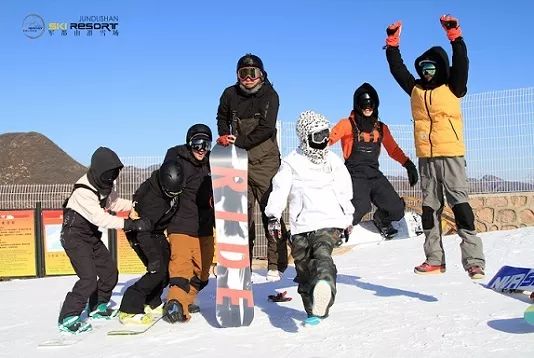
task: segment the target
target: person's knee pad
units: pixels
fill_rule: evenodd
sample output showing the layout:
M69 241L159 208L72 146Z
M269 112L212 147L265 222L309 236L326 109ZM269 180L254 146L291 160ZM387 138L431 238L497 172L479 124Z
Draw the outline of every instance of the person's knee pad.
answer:
M421 218L423 230L429 230L433 228L434 226L434 212L435 212L432 208L427 206L423 206L422 209L422 213Z
M169 281L169 286L176 286L180 288L187 293L189 293L190 289L190 280L187 279L182 277L171 277Z
M469 230L475 230L474 220L475 220L473 211L469 203L468 202L457 204L451 208L454 214L455 220L458 230L462 229Z
M190 279L190 285L196 289L197 291L201 291L204 287L206 287L209 281L201 281L199 277L195 276Z

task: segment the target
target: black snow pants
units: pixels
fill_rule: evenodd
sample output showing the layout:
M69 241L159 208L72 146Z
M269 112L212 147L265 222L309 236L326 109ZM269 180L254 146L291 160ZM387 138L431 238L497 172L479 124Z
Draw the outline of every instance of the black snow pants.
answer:
M158 252L160 259L160 267L157 272L152 273L146 272L139 280L129 287L128 287L123 296L119 310L123 312L135 314L144 313L144 306L148 305L152 308L158 307L162 302L161 297L163 292L169 281L169 275L168 268L170 257L170 247L165 235L152 235L151 237L154 241L152 249ZM146 268L148 264L147 257L138 243L134 239L130 243L132 247L145 266Z
M404 215L404 203L386 177L378 171L378 175L374 178L364 178L357 176L352 176L353 192L353 197L352 202L355 209L353 217L353 226L360 223L364 215L371 211L371 202L378 208L374 214L385 227L393 221L399 221Z
M268 202L269 196L272 190L272 179L276 173L280 165L280 161L278 157L274 157L265 159L258 163L248 165L248 215L250 259L252 263L254 245L256 236L255 223L255 215L254 210L256 201L258 202L261 213L262 222L268 245L268 250L267 254L269 270L277 270L283 273L286 269L288 264L287 237L287 232L285 224L281 219L282 234L280 239L273 238L268 232L268 219L264 213L265 208Z
M61 243L79 279L67 294L60 312L59 319L60 324L66 316L80 316L89 299L89 310L92 311L100 304L109 302L114 288L118 281L118 272L116 264L107 248L101 240L100 236L89 236L79 235L78 231L67 228L63 230L61 237Z

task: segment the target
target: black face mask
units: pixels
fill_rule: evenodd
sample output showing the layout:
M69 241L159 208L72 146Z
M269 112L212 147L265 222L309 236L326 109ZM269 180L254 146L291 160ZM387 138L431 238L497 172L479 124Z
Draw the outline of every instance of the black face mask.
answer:
M118 168L114 168L116 169L108 170L101 174L100 179L101 183L106 186L113 186L113 182L117 179L120 173L120 169Z
M93 172L90 170L88 174L88 178L90 183L98 190L100 194L106 196L110 194L112 190L114 182L117 178L120 172L120 168L116 168L103 172L99 177L95 177Z

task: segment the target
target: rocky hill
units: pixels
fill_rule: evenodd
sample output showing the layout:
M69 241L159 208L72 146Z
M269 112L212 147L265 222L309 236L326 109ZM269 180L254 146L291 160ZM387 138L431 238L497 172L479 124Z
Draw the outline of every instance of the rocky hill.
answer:
M15 184L66 184L75 183L83 174L88 169L76 161L66 153L58 146L45 136L39 133L33 132L25 133L6 133L0 135L0 185Z

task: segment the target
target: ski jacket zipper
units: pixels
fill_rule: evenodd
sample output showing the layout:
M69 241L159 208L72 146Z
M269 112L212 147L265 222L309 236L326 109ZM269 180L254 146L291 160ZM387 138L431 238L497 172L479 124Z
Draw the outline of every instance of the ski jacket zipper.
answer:
M424 96L425 108L427 112L428 117L430 121L430 127L428 137L429 142L430 146L430 156L432 159L433 155L433 147L431 137L431 135L433 127L433 122L427 102L427 92L430 91L429 99L430 105L431 107L432 103L432 90L425 90Z

